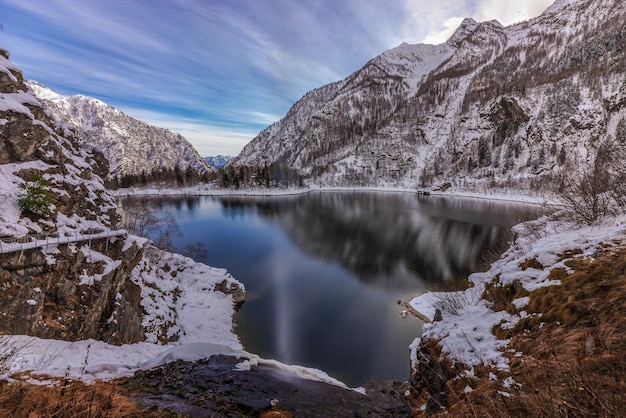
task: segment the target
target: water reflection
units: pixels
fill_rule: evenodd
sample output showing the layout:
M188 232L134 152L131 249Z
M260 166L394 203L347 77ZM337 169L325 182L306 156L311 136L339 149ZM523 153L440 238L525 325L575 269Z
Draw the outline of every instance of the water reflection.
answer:
M428 198L405 193L346 193L324 192L288 197L215 197L147 199L140 202L147 210L152 207L162 214L173 213L183 235L173 240L177 251L193 253L196 259L209 265L225 268L246 286L247 299L236 317L237 331L246 349L265 357L321 369L353 386L360 385L371 379L408 379L408 345L420 333L422 322L414 318L401 319L399 313L404 308L396 304L397 299L405 300L417 291L466 286L466 275L478 268L484 253L505 245L512 220L511 206L480 201Z
M222 201L226 216L237 216L252 208L261 216L279 224L303 251L329 261L336 261L366 283L383 288L408 290L459 287L464 286L467 273L478 269L486 254L494 253L506 243L513 215L510 205L458 199L423 198L410 194L352 193L335 193L322 192L277 201L273 199L229 198Z

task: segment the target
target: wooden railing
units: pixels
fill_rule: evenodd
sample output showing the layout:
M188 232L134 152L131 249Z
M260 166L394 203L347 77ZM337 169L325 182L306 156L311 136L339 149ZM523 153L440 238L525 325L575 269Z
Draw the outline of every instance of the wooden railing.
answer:
M60 234L56 233L52 234L30 234L23 237L15 238L6 238L0 239L0 254L24 251L30 249L46 247L50 245L68 244L99 239L107 239L113 237L126 237L128 234L127 230L92 229L83 231L74 231L70 233Z

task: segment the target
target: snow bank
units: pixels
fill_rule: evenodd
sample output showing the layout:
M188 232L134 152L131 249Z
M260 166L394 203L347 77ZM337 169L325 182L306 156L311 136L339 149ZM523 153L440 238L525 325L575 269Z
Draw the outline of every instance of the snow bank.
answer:
M148 341L153 343L176 340L181 343L215 343L228 346L234 349L242 349L241 343L233 330L234 305L232 296L215 290L216 285L226 281L228 289L233 284L243 289L243 285L233 278L226 270L207 266L184 256L160 250L147 244L144 248L144 257L131 273L131 280L140 286L142 294L142 305L145 311L143 323Z
M460 362L470 367L482 364L504 370L508 369L508 362L502 351L510 341L497 339L492 333L493 326L512 327L527 313L523 311L518 314L510 315L504 311L493 312L488 301L481 298L485 285L497 276L502 285L517 282L529 291L545 286L561 284L547 277L554 268L568 268L564 263L568 258L565 254L574 250L582 257L592 257L601 247L614 246L626 237L626 216L606 220L602 225L591 227L579 227L573 224L543 217L535 221L520 224L512 229L517 238L509 250L485 272L470 275L469 280L473 286L462 292L431 292L418 296L409 302L410 306L432 321L437 308L442 311L442 320L423 325L422 339L438 339L442 348L454 362ZM421 339L417 338L410 346L411 360L414 365L417 360L417 350ZM513 302L517 307L524 307L529 301L525 296ZM542 266L529 267L528 260L535 260Z
M214 290L216 285L226 281L227 287L238 282L223 269L209 267L186 257L157 249L148 244L145 248L145 256L132 273L131 279L141 287L143 307L146 311L144 325L147 330L148 342L118 346L110 345L100 341L90 340L72 342L56 340L48 340L27 336L0 336L0 358L6 358L0 365L0 378L5 378L14 373L30 373L32 383L46 383L46 377L81 379L88 383L98 380L108 380L131 375L139 370L155 367L176 360L195 361L219 354L233 356L243 360L233 371L244 371L256 366L262 366L303 378L324 382L345 388L345 384L316 369L284 364L274 360L264 359L243 350L238 338L232 331L233 301L232 296ZM159 330L167 329L166 337L178 340L165 345L159 344ZM99 253L90 252L94 262L109 262ZM115 320L115 312L110 319Z

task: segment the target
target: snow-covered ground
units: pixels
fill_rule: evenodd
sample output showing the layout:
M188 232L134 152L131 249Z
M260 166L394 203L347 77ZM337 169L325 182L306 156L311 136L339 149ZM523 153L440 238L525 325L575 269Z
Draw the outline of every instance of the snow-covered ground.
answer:
M142 304L146 312L143 324L147 331L147 342L116 346L93 340L70 342L23 336L0 336L0 358L4 354L6 358L0 369L4 375L29 371L32 375L79 378L88 381L132 375L135 371L178 359L195 360L215 354L229 354L243 359L237 370L244 370L258 363L287 370L298 375L345 386L322 371L295 366L289 366L245 352L233 330L233 301L231 296L214 291L214 286L224 281L229 284L237 281L224 270L209 267L182 256L154 249L137 237L127 237L147 246L146 255L134 271L132 280L142 288ZM414 299L410 306L432 319L435 308L442 298L456 297L465 304L455 315L444 313L442 321L425 325L424 336L440 337L445 350L455 359L470 365L485 363L506 369L506 359L500 350L508 342L495 339L490 328L504 320L512 324L520 317L503 313L494 313L480 297L484 283L500 272L503 284L518 278L528 290L551 283L545 279L550 269L562 265L557 255L567 249L582 248L586 254L592 254L597 244L624 233L621 225L626 219L617 219L611 224L580 230L569 224L552 222L544 218L535 222L535 229L543 235L538 239L519 230L517 242L488 272L473 274L469 279L476 285L467 291L445 296L429 293ZM116 190L115 195L286 195L320 191L416 192L410 189L350 188L319 188L276 190L270 189L224 190L202 185L191 188L179 189L142 188ZM13 199L0 199L0 225L6 235L19 236L28 231ZM550 198L504 194L484 195L472 193L446 191L431 193L435 195L514 201L538 204L555 204L555 200ZM3 164L0 171L0 194L14 195L21 180L11 174L18 168ZM520 270L519 263L533 256L547 268L542 271ZM176 336L177 342L162 345L158 342ZM419 338L411 346L413 359ZM23 163L20 168L34 163ZM116 321L115 314L109 320Z
M490 302L481 298L486 284L498 275L500 285L510 284L517 281L528 291L560 282L547 277L554 268L563 268L572 271L564 264L572 250L579 250L577 257L593 258L600 249L617 245L626 240L626 216L607 219L601 224L591 227L581 227L565 221L559 221L544 216L536 220L512 228L516 238L508 251L485 272L470 275L469 280L473 286L464 291L448 293L428 292L409 301L411 307L432 321L438 308L442 314L441 320L424 325L422 339L436 339L453 362L459 362L471 367L481 364L504 370L508 370L508 361L503 352L510 341L497 339L492 332L493 326L499 325L503 328L512 328L523 317L531 315L522 309L530 302L527 296L512 301L521 312L511 315L504 311L496 312L490 309ZM420 338L416 338L410 347L412 364L416 364ZM535 260L544 268L534 268L524 261Z
M22 335L0 336L0 379L16 373L28 374L33 383L47 383L50 377L80 379L87 382L112 379L131 375L141 369L151 368L175 360L195 361L218 354L230 355L242 359L234 371L245 371L256 365L263 365L291 373L301 377L346 387L343 383L316 369L286 365L274 360L263 359L242 349L242 345L233 330L234 305L232 296L214 290L215 286L225 281L228 287L235 284L244 287L223 269L210 267L183 256L156 249L139 237L130 236L126 239L146 246L146 255L133 271L131 279L142 288L142 305L146 312L143 324L147 331L147 342L117 346L94 340L86 340L73 342L43 339ZM169 338L176 336L176 342L163 345L158 343L161 331ZM109 320L116 321L115 312Z

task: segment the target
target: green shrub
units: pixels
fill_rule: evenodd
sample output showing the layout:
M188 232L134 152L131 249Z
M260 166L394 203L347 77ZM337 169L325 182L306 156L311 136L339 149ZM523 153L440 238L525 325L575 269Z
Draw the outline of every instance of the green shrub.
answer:
M18 191L18 205L23 215L28 216L33 216L37 218L48 218L56 214L57 210L53 200L51 191L45 180L41 178L21 185L20 184L21 190Z

